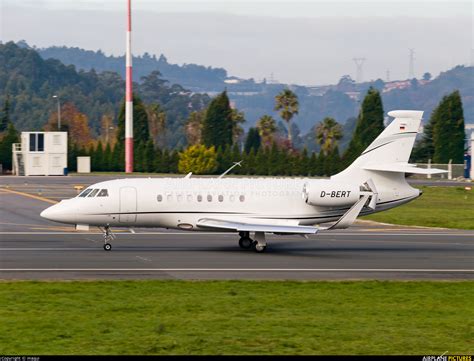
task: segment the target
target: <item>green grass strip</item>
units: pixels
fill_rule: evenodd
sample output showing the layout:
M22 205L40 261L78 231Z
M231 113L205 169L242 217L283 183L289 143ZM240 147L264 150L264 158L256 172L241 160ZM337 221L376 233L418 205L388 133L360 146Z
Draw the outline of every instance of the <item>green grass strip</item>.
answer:
M424 186L416 188L423 190L423 195L417 199L405 205L386 211L367 216L360 218L380 222L403 225L466 229L474 229L474 190L465 190L464 187L445 187Z
M354 281L348 282L212 281L88 281L61 282L0 281L0 353L5 354L286 354L411 354L474 353L474 281L430 282Z

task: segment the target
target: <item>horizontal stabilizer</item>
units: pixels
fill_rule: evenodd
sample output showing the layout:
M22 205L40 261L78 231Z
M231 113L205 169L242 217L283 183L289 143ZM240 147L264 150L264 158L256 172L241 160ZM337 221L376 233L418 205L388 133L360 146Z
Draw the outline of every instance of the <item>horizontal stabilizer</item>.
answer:
M200 219L197 223L198 228L199 227L244 232L266 232L275 233L298 234L316 234L319 228L309 226L287 225L258 224L256 224L226 220L212 219L204 218L206 219Z
M432 174L447 173L447 171L445 170L433 168L429 169L425 168L419 168L415 166L417 165L407 163L403 163L390 163L384 164L378 163L372 164L368 164L362 167L363 169L368 170L375 171L394 172L403 173L424 174Z

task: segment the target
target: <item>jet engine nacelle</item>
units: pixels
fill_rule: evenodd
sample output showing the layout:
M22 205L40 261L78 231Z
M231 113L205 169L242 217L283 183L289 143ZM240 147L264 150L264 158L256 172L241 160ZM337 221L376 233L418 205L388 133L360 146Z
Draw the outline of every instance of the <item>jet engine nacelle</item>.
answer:
M323 180L312 183L306 183L303 188L303 198L306 203L313 206L345 206L352 205L359 200L361 194L360 187L349 184L339 183Z

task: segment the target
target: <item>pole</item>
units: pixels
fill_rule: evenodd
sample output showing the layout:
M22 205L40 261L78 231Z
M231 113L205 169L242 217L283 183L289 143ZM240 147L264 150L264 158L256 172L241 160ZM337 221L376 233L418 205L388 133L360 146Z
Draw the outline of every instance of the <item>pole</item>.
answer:
M58 131L62 130L61 129L61 113L60 100L58 95L57 98L57 103L58 119Z
M470 179L473 180L474 180L474 164L473 160L474 156L474 130L471 134L470 145L471 162L470 167Z
M133 173L133 111L132 74L132 66L131 43L131 0L127 0L127 21L126 44L126 92L125 115L125 169L126 173Z

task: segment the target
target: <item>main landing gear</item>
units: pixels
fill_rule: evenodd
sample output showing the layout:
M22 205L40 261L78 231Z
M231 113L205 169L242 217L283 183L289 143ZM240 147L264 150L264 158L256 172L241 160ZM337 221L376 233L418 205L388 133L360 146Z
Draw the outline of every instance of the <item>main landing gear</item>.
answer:
M267 244L266 246L265 233L263 232L255 232L254 240L250 238L250 232L239 232L240 237L239 242L239 246L244 249L248 249L252 248L255 252L259 253L263 253L266 249Z
M105 251L109 251L112 249L112 245L109 242L115 238L114 234L111 231L109 225L107 225L102 229L103 228L99 227L103 233L104 239L104 245L103 247Z

